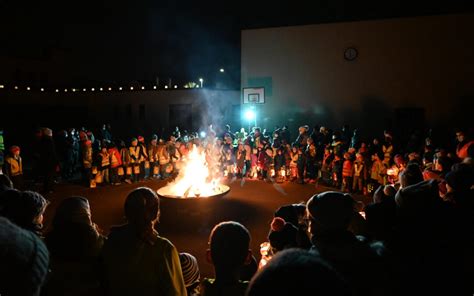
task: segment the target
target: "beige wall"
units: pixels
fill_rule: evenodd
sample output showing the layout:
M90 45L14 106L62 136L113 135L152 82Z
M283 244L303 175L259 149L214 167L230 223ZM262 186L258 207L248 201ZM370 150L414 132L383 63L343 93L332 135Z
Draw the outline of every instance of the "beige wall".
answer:
M249 80L256 78L271 77L272 90L265 106L260 107L267 124L271 125L280 122L298 124L311 118L310 124L327 121L332 124L352 123L359 124L378 109L382 111L378 117L382 124L394 122L394 108L416 107L424 108L427 122L436 123L452 120L448 123L467 122L467 115L456 116L455 111L473 107L474 93L474 14L467 14L382 20L249 30L242 31L242 87L252 86ZM357 48L359 55L355 61L346 61L343 57L344 49L350 46Z

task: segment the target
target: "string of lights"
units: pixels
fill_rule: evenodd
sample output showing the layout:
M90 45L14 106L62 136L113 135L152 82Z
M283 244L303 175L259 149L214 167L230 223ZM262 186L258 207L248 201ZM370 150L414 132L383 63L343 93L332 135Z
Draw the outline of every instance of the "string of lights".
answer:
M149 87L142 86L136 87L132 86L128 87L119 86L113 87L103 87L95 88L97 87L79 88L65 88L43 87L34 87L26 86L12 85L0 84L0 91L2 90L6 91L10 90L15 91L50 92L60 93L61 92L65 93L70 92L74 93L77 92L86 92L123 91L148 91L152 90L173 89L197 89L202 88L202 84L193 83L189 83L180 88L176 85L170 86L169 85L165 85L161 88L156 85Z

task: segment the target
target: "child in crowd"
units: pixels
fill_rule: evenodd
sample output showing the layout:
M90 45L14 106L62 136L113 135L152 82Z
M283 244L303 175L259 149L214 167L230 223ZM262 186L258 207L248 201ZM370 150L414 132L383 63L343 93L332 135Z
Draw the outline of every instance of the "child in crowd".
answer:
M291 149L290 154L290 179L291 181L295 181L297 178L298 172L297 168L298 156L298 148L295 146L294 145Z
M119 179L120 178L119 174L119 170L122 166L122 159L119 151L114 143L111 143L109 146L108 152L110 156L110 180L111 184L116 185L120 185L121 183ZM121 170L121 174L123 177L123 167Z
M103 183L109 183L109 179L110 159L110 154L109 154L106 146L101 147L101 151L98 155L98 163L100 168L99 173L101 177Z
M302 146L300 146L298 148L297 172L297 183L300 184L304 184L304 177L306 162L306 158Z
M23 169L22 160L20 153L20 147L16 146L12 146L10 149L10 153L5 159L5 168L4 173L9 177L13 184L15 189L19 189L20 190L24 189Z
M342 191L345 192L350 192L352 187L353 169L353 164L351 159L351 155L347 152L342 156L344 156L344 160L342 170Z
M138 145L138 139L136 138L132 138L131 142L131 146L129 147L130 161L131 166L133 169L132 173L133 175L133 181L135 182L139 181L140 167L140 161L142 156L141 151L141 146Z
M279 147L281 148L276 149L276 154L274 160L274 168L276 176L279 180L280 182L283 181L284 177L286 176L285 159L284 150L284 146Z
M366 171L366 167L364 159L361 153L357 153L356 155L356 159L354 163L354 167L353 182L352 188L353 192L363 193L363 186L365 186Z
M374 192L380 185L384 185L385 166L384 165L381 159L382 157L380 152L372 154L372 165L370 177L370 182L368 190L369 192L370 193Z
M309 183L316 183L317 173L317 160L316 147L312 138L308 138L308 144L306 150L306 157L307 161L306 164L306 173L308 180Z
M148 178L150 173L150 166L148 154L146 146L144 137L142 136L138 136L138 146L140 147L139 158L139 165L140 169L139 174L139 179L140 181Z
M129 150L126 146L125 142L121 140L120 143L120 154L122 165L122 169L124 173L122 178L126 183L131 184L132 172L130 165L130 157Z
M246 156L246 151L243 144L238 144L236 152L236 173L239 178L240 178L243 176L245 168Z
M216 295L245 295L245 291L249 283L240 280L240 272L243 266L250 263L252 259L251 249L249 249L250 239L250 235L247 229L239 223L231 221L220 223L214 227L210 235L209 242L209 248L207 251L207 259L214 267L215 279L205 278L201 284L201 296Z
M92 182L91 184L92 176L92 171L93 157L92 144L91 140L84 140L82 146L82 156L83 176L83 180L87 185L92 187Z
M159 151L160 149L158 143L158 137L157 135L153 135L151 139L150 143L148 147L149 167L151 167L149 169L153 178L158 178L159 176Z
M334 159L331 164L331 165L332 185L337 188L340 188L342 183L342 171L343 163L339 154L335 154Z

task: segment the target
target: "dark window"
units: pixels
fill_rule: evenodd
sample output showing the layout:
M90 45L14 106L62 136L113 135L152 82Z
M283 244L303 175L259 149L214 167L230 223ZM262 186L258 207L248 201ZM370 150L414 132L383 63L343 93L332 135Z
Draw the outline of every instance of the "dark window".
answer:
M139 107L139 120L145 120L145 106L144 104L140 104Z
M126 107L126 115L128 119L129 117L129 120L132 116L132 106L131 104L127 104Z

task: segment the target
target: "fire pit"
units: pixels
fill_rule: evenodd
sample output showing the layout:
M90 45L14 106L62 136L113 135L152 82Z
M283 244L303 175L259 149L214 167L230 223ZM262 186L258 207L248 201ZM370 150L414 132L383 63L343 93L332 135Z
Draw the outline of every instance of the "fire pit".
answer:
M179 173L175 180L171 182L157 191L158 195L163 198L184 199L198 199L217 198L222 197L230 191L230 187L220 183L220 177L217 170L212 169L212 165L209 162L204 151L194 146L192 150L185 157L180 164Z
M169 185L168 185L157 190L157 192L160 198L165 198L184 199L182 200L191 199L197 199L218 198L222 197L225 195L230 191L230 187L226 185L220 184L215 187L211 194L201 195L196 195L196 193L190 192L190 195L186 196L181 196L176 194Z

